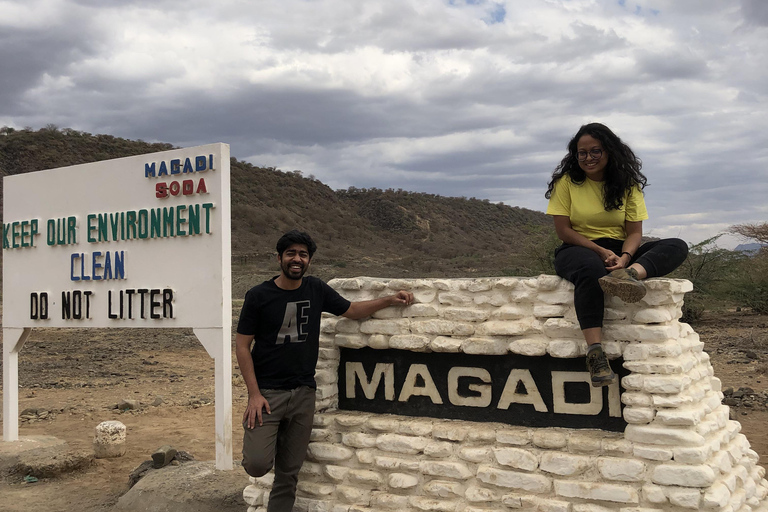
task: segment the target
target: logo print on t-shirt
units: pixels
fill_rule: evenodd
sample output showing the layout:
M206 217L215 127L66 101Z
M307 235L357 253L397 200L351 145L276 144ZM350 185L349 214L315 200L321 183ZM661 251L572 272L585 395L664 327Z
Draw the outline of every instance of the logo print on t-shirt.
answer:
M276 344L303 342L306 341L307 335L306 328L309 322L309 314L310 300L306 300L295 302L287 302L283 322L276 340Z

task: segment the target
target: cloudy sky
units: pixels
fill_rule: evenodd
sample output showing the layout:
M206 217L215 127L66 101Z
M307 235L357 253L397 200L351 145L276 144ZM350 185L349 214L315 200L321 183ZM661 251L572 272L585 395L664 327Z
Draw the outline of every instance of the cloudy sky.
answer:
M49 124L90 132L190 146L214 142L230 143L233 157L259 165L311 174L333 188L380 187L478 198L545 211L545 187L571 136L587 121L605 122L641 156L649 183L645 196L651 217L644 225L647 235L678 236L695 243L738 223L768 221L768 2L757 0L179 0L0 0L0 126L39 128ZM722 246L733 247L740 240L724 237Z

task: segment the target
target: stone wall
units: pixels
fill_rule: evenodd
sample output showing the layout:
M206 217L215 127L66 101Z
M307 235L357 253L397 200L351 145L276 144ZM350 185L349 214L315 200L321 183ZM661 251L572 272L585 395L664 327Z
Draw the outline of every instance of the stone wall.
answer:
M574 315L572 285L554 275L535 278L508 278L391 280L364 278L334 280L330 284L350 300L366 300L404 289L414 292L416 303L406 308L390 307L361 322L328 317L323 322L318 372L318 407L307 461L302 470L296 509L301 512L430 511L652 512L696 510L743 512L768 509L768 486L757 456L723 404L720 381L715 376L703 343L689 325L679 322L684 293L693 289L688 281L661 279L647 280L648 295L636 305L608 297L603 342L610 359L623 356L625 368L631 372L622 379L623 416L628 425L623 433L563 428L532 428L501 424L342 411L337 410L339 347L395 348L421 352L463 352L469 354L549 355L559 358L584 357L586 347ZM252 480L244 495L251 512L264 510L272 475Z

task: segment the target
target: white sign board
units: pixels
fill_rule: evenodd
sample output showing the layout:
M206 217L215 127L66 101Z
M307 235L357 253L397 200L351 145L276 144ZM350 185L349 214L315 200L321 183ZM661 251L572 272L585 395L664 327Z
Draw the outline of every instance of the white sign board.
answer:
M3 326L14 327L223 327L221 310L230 261L229 154L227 145L216 144L194 148L151 154L6 177L4 181L3 278L4 305Z
M217 414L224 376L219 369L231 376L231 268L230 153L226 143L189 148L4 177L3 259L3 319L4 339L16 337L5 349L19 351L24 329L39 327L193 328L210 355L217 360ZM231 426L231 391L228 397ZM15 416L6 415L6 425Z

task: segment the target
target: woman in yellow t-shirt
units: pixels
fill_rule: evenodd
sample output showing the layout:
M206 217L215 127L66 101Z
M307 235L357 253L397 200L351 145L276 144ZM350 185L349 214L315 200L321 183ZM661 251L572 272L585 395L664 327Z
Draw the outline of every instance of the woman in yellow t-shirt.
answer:
M546 213L553 216L556 233L563 243L555 250L555 269L558 275L575 284L574 303L579 324L588 345L587 362L593 386L609 385L615 378L601 345L604 308L604 292L618 297L626 302L637 302L645 296L645 287L641 280L665 275L679 266L687 257L688 245L680 239L666 239L642 244L642 221L648 218L642 190L648 181L641 171L642 163L628 146L606 126L599 123L591 123L581 127L568 144L568 153L554 171L545 196L550 201Z

